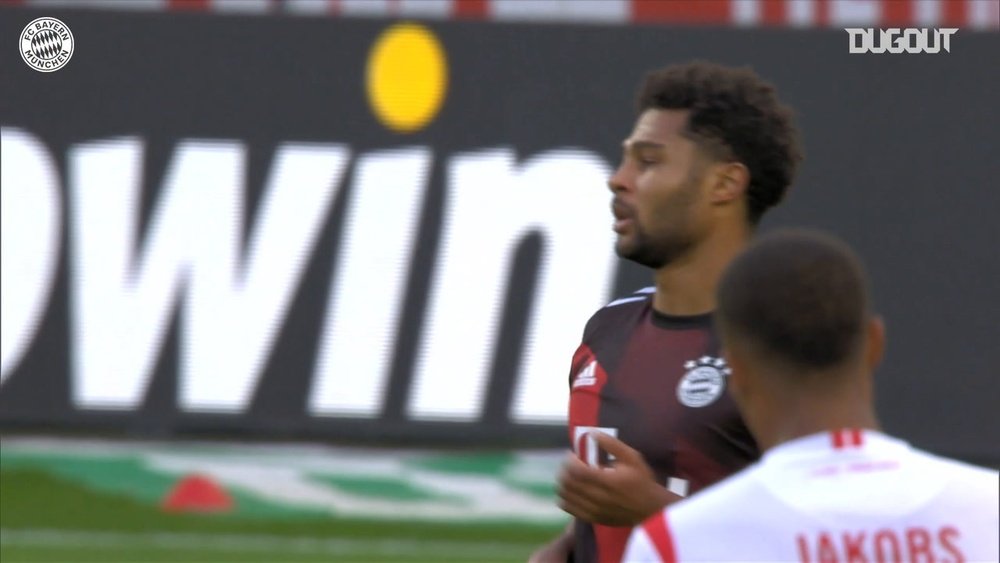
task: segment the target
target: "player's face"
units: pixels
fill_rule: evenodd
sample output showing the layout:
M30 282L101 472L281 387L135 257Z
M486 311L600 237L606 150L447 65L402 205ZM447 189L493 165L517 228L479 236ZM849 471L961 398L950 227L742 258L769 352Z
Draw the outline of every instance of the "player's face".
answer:
M707 205L701 183L704 160L696 144L682 134L687 124L687 112L683 110L666 110L650 109L640 116L630 136L623 143L624 152L621 164L609 181L609 186L614 195L612 209L615 220L613 228L617 234L616 249L619 256L653 268L660 268L675 261L693 248L701 237L707 211Z

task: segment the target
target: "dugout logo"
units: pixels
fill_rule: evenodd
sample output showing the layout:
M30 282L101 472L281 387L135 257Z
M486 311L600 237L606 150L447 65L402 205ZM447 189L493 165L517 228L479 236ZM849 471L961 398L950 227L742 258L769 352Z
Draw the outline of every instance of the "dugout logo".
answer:
M67 64L73 55L75 43L73 35L68 26L58 19L47 17L43 17L34 20L27 25L21 33L19 44L22 59L32 68L40 72L53 72L62 68Z
M725 389L725 376L729 375L730 371L724 359L704 356L698 359L686 362L684 367L687 371L680 381L677 387L677 398L685 406L696 408L707 406L720 397Z
M902 29L898 28L883 29L860 28L844 28L849 35L849 54L864 54L868 53L881 54L885 53L896 54L906 53L913 54L925 53L936 54L943 51L950 54L950 38L957 32L958 28L923 29L913 28Z

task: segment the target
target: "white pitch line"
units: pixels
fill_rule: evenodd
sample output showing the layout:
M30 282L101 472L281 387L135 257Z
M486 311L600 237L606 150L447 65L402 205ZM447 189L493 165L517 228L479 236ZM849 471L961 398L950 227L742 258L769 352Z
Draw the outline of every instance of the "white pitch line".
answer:
M280 552L284 553L345 555L362 553L392 556L433 554L438 553L481 561L487 561L486 557L509 558L528 555L535 546L515 543L426 540L384 539L374 538L366 539L269 536L254 535L157 532L139 532L135 533L45 529L22 529L0 528L0 544L42 546L66 548L85 547L113 547L130 548L151 546L189 551L193 550L235 552Z

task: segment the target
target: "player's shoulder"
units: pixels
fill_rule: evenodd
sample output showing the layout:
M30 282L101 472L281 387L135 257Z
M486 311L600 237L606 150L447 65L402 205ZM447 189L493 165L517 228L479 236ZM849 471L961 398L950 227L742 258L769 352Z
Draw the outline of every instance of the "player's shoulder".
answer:
M704 523L718 522L720 517L732 514L741 520L743 516L733 511L733 507L749 506L756 505L759 498L766 496L766 488L762 484L759 476L760 464L754 464L733 475L702 490L691 497L668 507L668 513L671 521L683 523L697 529Z
M591 321L600 321L631 314L640 311L650 303L655 292L655 287L649 286L637 290L632 293L614 299L596 311L591 317Z
M940 477L947 477L949 481L961 487L984 494L989 493L994 497L1000 496L1000 471L922 450L914 449L915 454L921 458L924 464L935 467Z
M759 514L762 487L754 465L696 493L690 497L667 507L663 515L663 520L673 544L681 559L695 561L730 561L740 556L733 552L735 545L745 558L748 542L759 536L760 527L768 525L756 518L748 518L748 513ZM738 540L733 543L719 541L720 530L724 530L728 538ZM649 521L647 532L656 525Z
M617 328L621 322L629 320L640 314L650 302L656 288L651 286L642 288L630 294L615 299L605 305L592 314L585 327L584 335L585 339L604 328Z

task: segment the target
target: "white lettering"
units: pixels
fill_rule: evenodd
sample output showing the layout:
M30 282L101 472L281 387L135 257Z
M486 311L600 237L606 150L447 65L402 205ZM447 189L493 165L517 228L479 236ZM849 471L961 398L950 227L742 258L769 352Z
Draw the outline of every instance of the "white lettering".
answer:
M908 29L904 31L903 38L897 40L902 49L909 53L919 53L927 46L927 30Z
M877 47L873 45L869 48L869 52L878 54L885 53L890 46L891 46L893 37L899 32L899 28L880 29L879 36L879 42Z
M180 371L180 406L186 410L213 411L242 411L248 406L262 370L284 321L322 227L348 161L348 149L335 145L286 144L277 151L243 261L239 250L245 215L242 196L243 182L218 190L217 211L215 236L207 236L191 268L191 287L184 314L185 324L181 342L183 360ZM184 162L177 157L176 183L194 186L205 198L214 186L198 180L213 163L210 156L192 156L200 161L183 168Z
M892 54L907 53L939 53L942 47L945 51L950 53L950 37L959 29L955 28L945 28L934 30L934 42L931 46L929 29L906 28L908 29L892 28L879 30L879 43L875 46L875 34L873 29L851 28L844 28L850 35L849 46L849 52L853 54L866 53L875 53L879 54L887 52Z
M179 319L178 407L185 411L236 412L247 409L348 164L348 149L337 145L286 145L279 148L254 218L244 208L246 149L236 141L186 141L179 144L153 202L142 200L143 142L125 138L84 144L69 151L69 247L72 399L81 408L134 409L140 407L173 317ZM533 295L512 297L530 301L510 413L515 422L563 423L568 391L563 373L587 317L607 300L616 265L611 230L600 227L608 222L607 165L593 153L562 148L517 164L512 148L459 154L448 165L439 257L433 268L425 327L420 340L407 414L417 419L473 420L481 414L505 310L513 262L526 236L541 236L542 246ZM374 417L380 414L394 355L432 160L429 147L374 152L360 158L345 203L345 220L317 355L309 409L319 415ZM17 252L56 259L59 217L43 252ZM10 339L20 333L4 331L4 374L12 365ZM138 225L142 205L150 206L148 225ZM58 214L58 191L48 206ZM18 223L4 219L4 234ZM10 292L5 268L4 302ZM5 167L5 210L9 193Z
M429 177L432 154L428 148L414 148L379 152L361 157L356 167L354 184L349 193L343 235L327 307L327 320L322 336L309 406L314 414L372 417L380 413L399 329L413 252L417 237L422 198Z
M935 31L935 45L933 49L927 49L927 53L939 53L938 45L950 54L950 40L952 35L958 31L958 28L944 28Z
M71 338L73 345L72 394L74 403L85 408L134 409L141 403L150 375L189 256L198 246L194 233L204 203L196 192L177 185L166 187L151 222L145 252L139 252L137 219L140 207L142 146L137 138L89 143L70 150L69 163L71 296ZM236 183L234 175L239 154L225 154L209 177L220 185Z
M855 28L848 28L844 30L850 34L849 52L853 54L867 53L874 43L873 30L869 29Z
M246 265L241 268L240 251L244 217L243 202L245 151L239 143L191 141L180 145L168 170L141 251L137 221L140 201L141 143L135 139L83 145L71 152L72 238L72 336L75 348L73 397L80 407L136 409L143 397L176 300L186 281L191 287L182 316L179 398L181 406L193 410L237 410L245 407L287 307L346 160L346 152L337 147L287 146L280 149L260 207L259 219L249 238Z
M495 358L494 351L502 320L510 270L519 242L534 232L542 232L544 239L532 309L524 330L524 353L521 359L512 414L518 421L564 422L568 392L564 375L566 362L578 343L579 331L593 311L607 300L616 262L611 229L607 229L609 196L604 185L611 170L602 159L586 151L560 150L538 155L517 168L513 150L500 149L457 155L449 166L440 259L434 270L428 314L418 357L409 413L417 419L473 419L481 414L485 386Z
M903 44L905 40L905 36L901 36L901 30L898 28L889 28L891 29L881 31L881 41L880 43L883 50L895 54L901 53L905 50Z
M2 128L0 135L0 235L0 323L0 384L14 370L37 332L48 297L54 285L54 276L59 257L61 220L61 200L57 167L46 146L36 137L21 129Z

